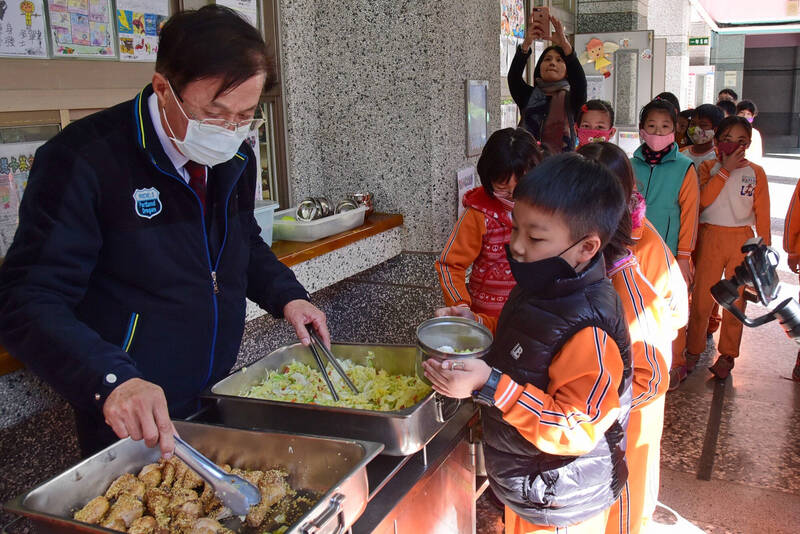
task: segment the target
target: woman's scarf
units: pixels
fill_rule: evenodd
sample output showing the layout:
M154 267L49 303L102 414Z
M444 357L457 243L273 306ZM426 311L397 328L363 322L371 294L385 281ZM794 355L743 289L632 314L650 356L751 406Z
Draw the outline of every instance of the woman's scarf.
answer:
M536 86L546 95L551 97L549 108L542 128L541 137L542 144L546 147L553 153L561 153L563 146L565 132L568 132L567 105L567 97L570 87L569 82L565 79L554 82L546 82L540 78L535 78Z

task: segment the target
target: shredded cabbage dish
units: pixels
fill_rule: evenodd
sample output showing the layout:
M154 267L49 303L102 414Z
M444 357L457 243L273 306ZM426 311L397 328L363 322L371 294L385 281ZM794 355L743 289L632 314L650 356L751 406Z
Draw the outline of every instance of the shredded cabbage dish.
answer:
M431 387L415 376L399 375L392 375L383 370L376 369L373 364L374 356L367 356L367 365L360 365L346 359L337 359L347 375L359 391L358 395L354 394L334 369L329 364L326 370L341 400L334 401L324 380L318 369L294 360L278 370L269 370L265 379L258 384L244 391L243 396L252 398L299 403L313 404L379 411L394 411L408 408L418 403L431 391Z

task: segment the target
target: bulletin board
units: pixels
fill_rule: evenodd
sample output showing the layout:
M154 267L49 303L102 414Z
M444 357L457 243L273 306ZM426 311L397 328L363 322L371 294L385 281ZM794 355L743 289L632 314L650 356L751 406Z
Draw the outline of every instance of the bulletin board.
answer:
M48 11L53 58L71 57L75 58L108 59L116 59L116 48L114 38L114 22L112 16L113 11L110 0L48 0Z
M44 12L44 0L24 0L17 5L14 1L10 7L4 0L0 6L0 56L15 57L44 58L48 57L48 48L46 22Z

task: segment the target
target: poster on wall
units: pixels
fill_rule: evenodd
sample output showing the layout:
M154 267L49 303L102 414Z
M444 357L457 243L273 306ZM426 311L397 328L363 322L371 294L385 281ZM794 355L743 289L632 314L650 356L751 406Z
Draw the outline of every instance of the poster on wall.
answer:
M501 23L500 46L501 70L501 76L507 76L509 68L515 54L517 46L523 41L525 29L525 21L524 0L501 0Z
M464 168L457 171L458 199L458 218L460 219L465 209L462 201L464 194L478 185L479 181L477 178L477 172L475 166Z
M35 151L46 141L36 141L34 142L0 143L0 256L4 256L13 239L18 223L18 208L27 184L29 173L34 160Z
M488 106L488 81L482 80L468 80L466 84L466 98L467 156L479 156L488 138L489 117Z
M158 49L158 41L161 29L169 16L169 0L117 0L116 7L116 20L120 61L155 61Z
M58 58L69 57L104 59L113 59L116 55L116 49L113 37L113 29L112 10L110 0L49 0L48 8L53 56Z
M251 24L257 28L259 27L258 20L257 0L216 0L216 4L230 8L237 12L246 18Z
M43 0L0 0L0 56L48 58L47 41L47 33L45 21Z

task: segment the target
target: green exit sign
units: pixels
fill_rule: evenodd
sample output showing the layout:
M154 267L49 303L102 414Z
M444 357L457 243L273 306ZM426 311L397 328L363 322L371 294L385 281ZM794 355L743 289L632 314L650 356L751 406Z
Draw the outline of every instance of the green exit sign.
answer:
M698 37L694 38L689 38L689 46L695 46L708 45L709 43L709 38L707 37Z

